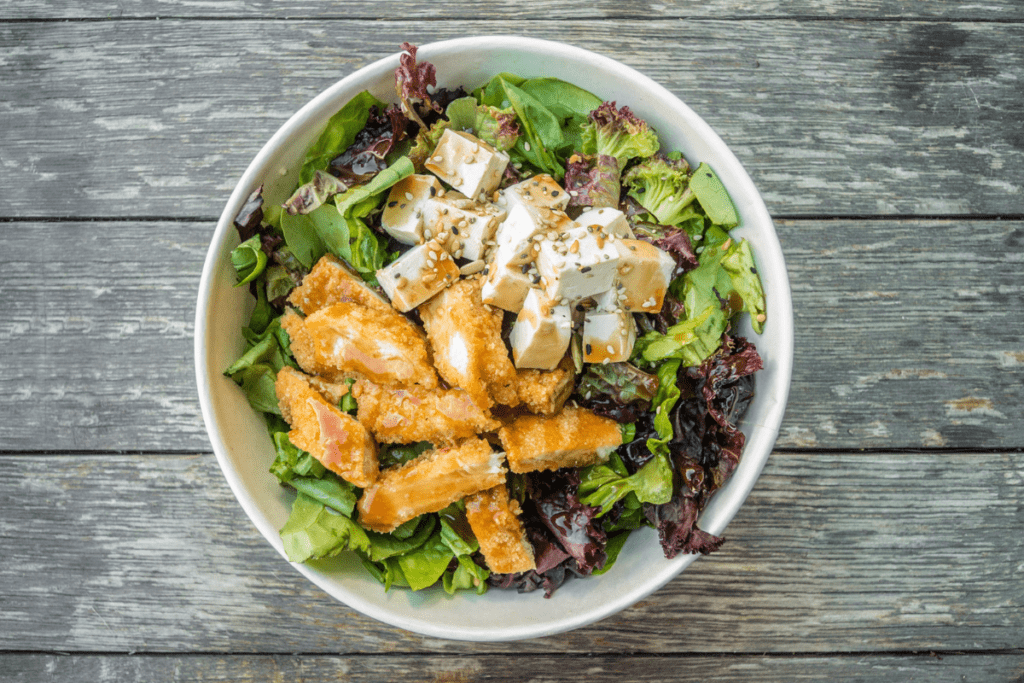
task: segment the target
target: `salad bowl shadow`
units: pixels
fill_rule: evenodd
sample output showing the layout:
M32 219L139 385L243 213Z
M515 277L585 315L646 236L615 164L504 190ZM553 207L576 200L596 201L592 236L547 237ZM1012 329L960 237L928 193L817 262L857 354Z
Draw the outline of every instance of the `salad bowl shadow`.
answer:
M766 295L768 320L759 336L745 322L738 333L754 342L765 367L756 376L756 395L740 425L747 438L741 461L728 483L714 496L701 515L699 527L712 534L721 534L753 488L778 435L788 395L793 355L793 317L786 266L770 216L751 179L728 147L699 116L663 87L633 69L604 56L566 44L512 36L482 36L423 45L416 56L437 66L438 87L477 87L499 72L562 78L633 111L656 129L666 149L680 150L691 163L707 162L717 173L733 199L742 222L732 233L750 241ZM246 288L237 288L229 254L239 241L232 221L251 192L262 184L265 204L282 203L296 185L305 149L315 141L329 117L363 89L384 101L394 101L394 72L400 63L398 53L368 65L334 84L296 112L261 149L239 180L219 219L203 268L195 322L195 365L201 409L215 455L229 485L247 515L270 544L285 558L279 531L289 516L291 495L267 472L275 452L262 418L252 410L236 384L222 373L245 347L240 332L253 306ZM588 625L626 608L661 588L695 560L694 554L665 559L654 529L643 529L630 536L614 567L601 576L570 580L548 599L539 591L525 595L493 588L480 596L463 591L450 596L437 587L419 592L393 588L386 592L350 552L328 561L292 565L302 574L341 603L382 622L431 637L475 641L508 641L549 635Z

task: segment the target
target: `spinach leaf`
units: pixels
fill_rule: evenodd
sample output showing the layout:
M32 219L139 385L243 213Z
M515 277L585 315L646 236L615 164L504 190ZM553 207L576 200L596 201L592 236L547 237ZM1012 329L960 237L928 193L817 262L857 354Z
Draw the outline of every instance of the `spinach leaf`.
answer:
M358 133L364 128L369 117L371 107L376 106L383 111L386 105L367 91L363 91L355 96L343 107L329 119L327 126L307 152L300 173L300 183L306 183L311 180L316 170L326 168L332 158L347 149L354 141Z

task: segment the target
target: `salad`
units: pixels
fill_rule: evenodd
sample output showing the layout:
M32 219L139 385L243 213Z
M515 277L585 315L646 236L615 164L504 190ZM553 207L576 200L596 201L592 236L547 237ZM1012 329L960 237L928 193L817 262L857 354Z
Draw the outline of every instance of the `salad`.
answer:
M761 360L753 344L732 332L743 313L758 334L766 321L764 293L748 241L729 235L740 219L714 169L663 148L655 130L629 110L562 80L501 73L473 90L436 88L435 66L416 60L416 48L405 42L396 78L397 103L386 103L363 91L340 109L305 154L298 187L282 206L267 205L257 187L234 219L242 243L230 253L239 286L247 286L256 302L243 334L247 349L226 371L264 417L277 454L268 471L296 495L281 536L288 559L303 563L353 551L382 585L482 592L490 588L553 592L569 578L601 574L612 568L630 533L642 527L656 528L665 556L716 551L724 540L697 528L698 514L739 463L745 439L737 425L751 401Z

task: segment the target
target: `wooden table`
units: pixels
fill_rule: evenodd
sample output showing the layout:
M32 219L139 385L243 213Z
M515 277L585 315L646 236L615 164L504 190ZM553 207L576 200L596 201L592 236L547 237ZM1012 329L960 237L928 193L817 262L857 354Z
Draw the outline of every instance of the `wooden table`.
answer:
M0 679L18 681L232 680L493 681L1022 681L1024 673L1024 6L1017 0L978 3L814 0L677 2L391 2L114 0L6 0L0 14ZM193 314L200 269L214 224L232 187L256 151L294 110L336 79L411 42L507 31L566 41L608 54L664 83L714 126L751 173L777 223L793 284L797 347L791 398L777 447L750 498L727 530L728 544L645 601L587 629L531 642L485 645L438 641L384 626L332 600L286 565L256 531L232 496L216 464L200 417L192 364Z

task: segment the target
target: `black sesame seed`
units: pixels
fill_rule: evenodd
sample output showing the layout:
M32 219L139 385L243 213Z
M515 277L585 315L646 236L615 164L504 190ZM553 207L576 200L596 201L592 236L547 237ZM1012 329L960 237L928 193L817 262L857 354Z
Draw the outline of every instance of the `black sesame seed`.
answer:
M451 229L452 233L457 236L460 234L458 228L454 226L452 226Z
M407 204L405 203L403 203L399 205L399 208L403 209L406 208Z
M591 344L586 344L585 350L587 355L591 355L592 351L592 347Z
M750 267L749 269L751 273L756 275L757 273L757 271L755 267Z
M559 191L558 190L553 190L551 193L552 198L553 197L557 197L559 195Z
M400 273L396 272L394 275L394 279L396 280L400 279L401 275Z
M524 275L528 272L530 263L526 263L521 266L521 271Z
M592 268L590 266L586 266L580 269L580 271L581 273L585 273L589 272Z
M398 203L397 201L391 201L388 203L388 207L391 208L395 207Z
M430 196L432 197L436 196L436 192L437 192L435 187L430 187Z

